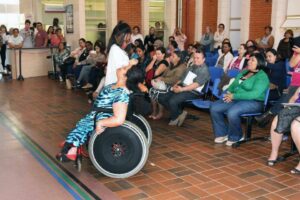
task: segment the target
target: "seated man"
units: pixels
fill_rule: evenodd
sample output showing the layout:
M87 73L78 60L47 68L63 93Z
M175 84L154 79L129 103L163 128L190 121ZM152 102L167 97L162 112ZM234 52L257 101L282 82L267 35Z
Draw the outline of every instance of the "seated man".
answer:
M181 126L183 123L188 112L184 111L181 104L187 100L195 99L199 97L199 93L205 84L205 83L209 81L210 77L209 73L208 68L205 63L205 55L204 51L199 47L194 54L194 60L193 64L187 69L179 81L172 87L170 91L165 94L159 95L158 102L169 110L171 114L171 120L168 125L174 125Z

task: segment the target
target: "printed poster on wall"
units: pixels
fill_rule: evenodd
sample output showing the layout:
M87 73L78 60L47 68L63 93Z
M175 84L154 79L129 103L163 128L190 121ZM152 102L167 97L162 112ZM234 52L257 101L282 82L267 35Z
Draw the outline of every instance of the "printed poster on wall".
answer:
M66 5L66 33L74 33L73 14L73 5Z

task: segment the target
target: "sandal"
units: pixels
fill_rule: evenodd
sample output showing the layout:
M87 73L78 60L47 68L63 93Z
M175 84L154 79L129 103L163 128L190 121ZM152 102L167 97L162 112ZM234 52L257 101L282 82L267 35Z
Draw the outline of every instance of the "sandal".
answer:
M295 168L290 171L292 173L290 174L295 174L300 175L300 169Z
M267 160L267 165L270 166L274 166L277 162L277 160Z

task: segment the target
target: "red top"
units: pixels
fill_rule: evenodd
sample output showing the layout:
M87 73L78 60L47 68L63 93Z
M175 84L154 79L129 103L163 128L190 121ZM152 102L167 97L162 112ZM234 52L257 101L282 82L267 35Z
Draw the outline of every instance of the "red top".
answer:
M40 47L44 47L45 41L48 37L47 32L43 30L38 32L37 33L35 39L35 47L40 48Z

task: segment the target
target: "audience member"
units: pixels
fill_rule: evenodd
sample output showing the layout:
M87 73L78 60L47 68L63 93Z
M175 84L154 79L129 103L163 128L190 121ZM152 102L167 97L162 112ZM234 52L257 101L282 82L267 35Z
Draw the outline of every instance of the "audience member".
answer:
M170 65L161 76L157 78L152 80L152 84L153 86L149 91L152 103L153 112L149 117L153 119L159 119L163 117L163 106L159 104L158 104L157 100L160 93L164 94L165 93L169 90L171 86L175 85L180 79L182 75L186 69L186 64L181 60L182 54L180 51L176 51L171 54L170 59Z
M187 115L187 112L183 110L183 104L186 100L190 100L194 99L199 98L199 95L203 88L205 84L209 81L210 77L209 73L208 68L205 63L205 52L199 47L194 54L194 61L192 66L187 69L181 78L176 84L171 87L168 93L159 95L158 102L170 111L170 120L169 125L174 126L181 126L183 123Z
M151 82L152 80L157 78L162 75L169 65L169 63L165 60L166 56L166 49L163 47L161 47L156 49L156 54L153 56L151 61L145 70L146 72L146 84L148 88L150 88L152 87Z
M298 150L299 153L300 151L300 133L299 135L300 131L300 118L298 114L298 117L294 119L294 121L292 123L291 128L291 132L292 138ZM300 161L295 168L291 170L291 174L295 174L299 175L300 173Z
M292 106L286 105L275 117L272 123L270 131L272 147L271 153L267 161L267 165L272 166L276 164L278 156L280 145L282 141L283 135L285 133L290 132L290 128L292 123L296 118L300 116L300 106ZM300 86L295 92L291 98L290 97L289 103L300 103ZM295 134L296 133L292 132L292 135L295 140ZM298 142L297 140L294 142Z
M267 75L264 71L265 65L265 60L263 55L258 53L251 56L248 62L248 69L241 72L236 78L233 83L229 86L227 94L225 94L223 98L213 103L210 108L210 112L212 121L213 129L215 136L215 143L221 143L226 142L226 146L231 146L238 141L242 140L243 138L240 115L246 113L250 113L261 112L263 108L266 91L269 86L269 81ZM225 121L224 114L227 113L228 125Z
M31 21L27 19L26 21L25 19L25 25L24 30L23 28L20 32L20 36L21 35L24 41L23 42L23 48L33 48L34 34L32 30L30 29L31 23Z
M94 86L90 83L94 81L89 81L89 75L93 67L96 67L97 63L106 63L106 56L104 52L105 52L105 47L103 46L99 46L98 42L97 44L94 45L94 51L90 51L88 56L85 62L85 66L84 64L83 66L78 79L77 81L86 83L87 84L82 87L84 89L91 88Z
M241 44L239 48L238 49L238 56L235 56L232 60L228 68L228 70L233 69L239 70L240 71L246 67L248 61L245 56L247 51L247 48L245 44Z
M65 42L65 39L62 33L62 32L61 28L57 28L55 31L55 33L51 35L50 39L50 43L52 47L57 47L61 42Z
M222 40L223 42L224 38L226 38L226 37L224 29L225 31L225 25L221 23L221 24L218 25L218 31L215 32L214 37L214 50L217 51L217 49L221 48L222 46Z
M1 25L0 28L1 32L2 44L0 53L1 57L1 61L3 68L3 72L5 75L8 71L7 60L6 61L7 53L7 44L9 36L9 32L8 34L7 29L5 25Z
M9 37L8 42L8 44L9 48L13 49L14 48L22 48L23 44L23 40L22 36L19 35L19 29L15 28L13 30L13 35Z
M214 36L212 32L210 27L208 25L206 28L206 31L202 36L200 40L200 43L203 45L206 52L210 52L213 51L214 45Z
M142 42L144 39L144 38L142 34L141 35L140 27L138 26L134 26L132 30L133 30L131 36L131 43L134 44L135 42L135 40L140 39Z
M222 44L222 49L221 53L218 58L215 66L217 67L224 68L222 69L226 72L229 66L229 65L233 58L233 54L232 50L231 43L228 43L226 42Z
M147 53L146 55L145 47L142 45L140 45L136 47L136 52L138 55L138 67L139 65L142 69L144 76L145 76L146 71L145 73L146 68L149 64L151 61L151 60Z
M287 77L286 71L285 62L282 61L277 59L277 53L275 49L267 49L266 52L267 68L271 70L270 71L268 75L270 82L270 89L269 100L275 100L279 99L282 94L284 88L286 88L286 75Z
M38 22L36 25L37 31L37 33L35 37L35 47L38 48L47 47L48 41L48 37L47 33L43 28L43 27L42 23Z
M183 33L182 32L181 28L175 28L173 35L174 38L178 45L178 47L182 52L185 49L184 46L187 39L186 35Z
M293 53L293 49L292 51L293 45L293 32L291 29L287 29L284 34L284 38L280 40L278 47L277 46L278 59L283 60L290 59Z
M273 48L274 42L274 36L270 33L272 33L272 29L274 29L270 26L266 26L265 29L265 33L263 37L257 39L258 48L265 50L271 48Z
M66 48L64 43L62 42L60 43L59 43L57 51L54 55L54 58L56 66L58 66L60 70L59 80L62 82L63 81L65 81L67 73L67 67L64 61L69 57L70 53L70 51Z
M147 52L149 53L154 50L154 43L157 38L155 34L155 29L154 27L150 27L149 31L149 35L146 35L144 42L144 45Z

